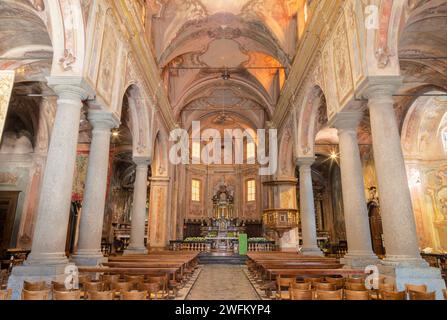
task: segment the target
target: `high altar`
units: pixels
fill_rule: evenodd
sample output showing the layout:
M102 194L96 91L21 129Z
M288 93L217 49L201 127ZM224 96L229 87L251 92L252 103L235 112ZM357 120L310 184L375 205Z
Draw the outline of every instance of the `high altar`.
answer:
M237 249L238 238L240 233L245 233L245 225L238 219L238 215L234 208L234 197L233 193L229 191L227 185L223 184L212 198L213 204L213 214L207 223L202 226L202 235L212 242L212 249L223 251L231 251Z

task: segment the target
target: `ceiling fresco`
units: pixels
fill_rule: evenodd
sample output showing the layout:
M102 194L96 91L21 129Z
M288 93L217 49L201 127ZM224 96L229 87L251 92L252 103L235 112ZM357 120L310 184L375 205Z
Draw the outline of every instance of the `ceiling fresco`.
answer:
M225 108L242 117L250 119L251 123L261 126L272 116L280 91L286 80L287 74L295 55L297 42L297 1L267 0L153 0L147 2L148 10L152 13L149 32L153 49L169 93L169 98L177 119L182 120L182 112L192 112L199 118L206 114L213 115L223 112Z

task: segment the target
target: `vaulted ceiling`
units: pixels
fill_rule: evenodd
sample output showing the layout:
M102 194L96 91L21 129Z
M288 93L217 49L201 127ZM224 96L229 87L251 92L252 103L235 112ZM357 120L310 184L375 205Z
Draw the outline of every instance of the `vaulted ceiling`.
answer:
M154 52L159 64L177 120L187 127L191 120L207 117L216 117L221 122L238 120L251 124L253 128L265 126L265 121L270 119L295 54L297 41L297 0L151 0L148 4L152 16L150 28L150 35Z

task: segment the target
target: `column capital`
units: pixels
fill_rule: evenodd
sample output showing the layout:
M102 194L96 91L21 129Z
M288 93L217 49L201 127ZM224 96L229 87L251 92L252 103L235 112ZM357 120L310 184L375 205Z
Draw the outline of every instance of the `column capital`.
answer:
M150 165L151 161L152 160L148 157L135 157L134 156L133 161L137 166L138 167L148 167Z
M120 123L120 120L116 114L108 111L102 110L89 109L88 114L88 121L90 122L94 129L100 129L111 130L111 129L119 127Z
M316 159L315 157L298 157L296 160L296 164L300 167L310 166L314 164Z
M355 132L364 116L364 111L362 110L357 110L359 111L344 112L338 113L333 120L332 120L330 125L335 128L339 130L339 134L342 130L348 131L351 130Z
M364 83L361 87L358 92L363 98L368 99L381 98L385 98L390 97L397 92L398 89L402 86L403 80L403 76L373 76L367 78Z
M95 91L90 87L82 77L58 76L47 77L47 82L48 86L52 88L58 96L62 99L73 99L77 98L82 101L84 100L93 99L95 95Z

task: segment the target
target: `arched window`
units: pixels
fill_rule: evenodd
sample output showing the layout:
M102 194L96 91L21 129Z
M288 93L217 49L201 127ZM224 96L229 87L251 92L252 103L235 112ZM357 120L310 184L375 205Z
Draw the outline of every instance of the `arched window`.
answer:
M256 181L253 179L247 181L247 202L251 202L256 201Z
M308 11L309 7L308 1L307 0L304 6L304 19L306 23L308 21L309 13Z
M196 141L193 141L192 146L192 158L196 160L200 160L201 156L201 146L200 142Z
M201 181L196 179L193 179L192 182L192 201L196 202L200 202L200 197Z
M251 159L255 159L256 150L256 146L254 142L249 140L247 143L247 160Z

